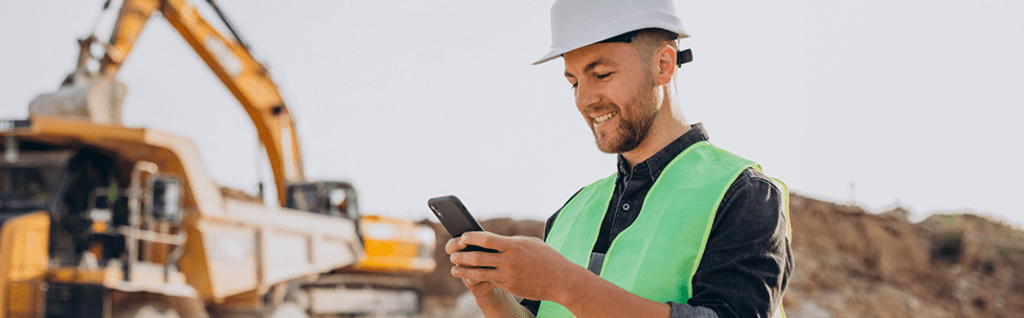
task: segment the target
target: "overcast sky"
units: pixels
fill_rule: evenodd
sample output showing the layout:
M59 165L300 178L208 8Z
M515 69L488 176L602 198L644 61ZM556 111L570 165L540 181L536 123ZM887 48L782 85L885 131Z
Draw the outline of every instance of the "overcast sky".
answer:
M920 217L937 212L972 210L1024 223L1022 160L1024 156L1024 58L1024 1L875 0L847 2L798 0L790 1L676 1L688 38L681 44L694 50L695 61L682 67L678 77L679 99L688 122L703 122L714 144L762 164L765 172L786 182L794 193L842 203L855 202L876 213L901 205ZM614 172L615 156L598 152L585 122L576 110L560 59L538 66L528 65L550 49L549 1L223 1L218 2L270 70L296 119L309 179L348 179L358 187L364 212L416 219L430 217L424 201L433 196L457 194L479 219L504 216L545 219L582 186ZM150 127L186 136L196 144L211 176L221 184L254 192L262 168L255 131L241 107L187 44L161 16L151 19L118 76L129 87L123 115L128 126ZM87 35L104 1L9 1L0 1L0 118L26 118L28 103L38 94L54 91L76 62L77 39ZM114 7L96 32L108 40ZM204 1L196 1L208 20L219 25Z

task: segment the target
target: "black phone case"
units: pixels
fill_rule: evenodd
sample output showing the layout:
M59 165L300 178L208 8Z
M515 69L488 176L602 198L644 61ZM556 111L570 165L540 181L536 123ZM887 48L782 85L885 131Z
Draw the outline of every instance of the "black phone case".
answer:
M444 196L428 199L428 206L441 223L451 235L453 238L460 237L463 233L471 231L484 231L482 227L469 212L456 196ZM474 245L470 245L462 251L481 251L485 252L496 253L496 250L484 248Z

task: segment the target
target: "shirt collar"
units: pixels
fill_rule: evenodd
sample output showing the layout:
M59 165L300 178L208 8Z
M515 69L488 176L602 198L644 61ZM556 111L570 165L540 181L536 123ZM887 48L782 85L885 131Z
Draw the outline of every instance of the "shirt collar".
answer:
M690 126L690 130L647 159L635 165L631 171L627 162L621 154L618 155L618 171L619 177L623 177L630 176L631 173L639 173L638 175L630 177L648 177L652 182L657 179L660 174L669 163L684 150L696 143L708 140L708 135L701 122Z

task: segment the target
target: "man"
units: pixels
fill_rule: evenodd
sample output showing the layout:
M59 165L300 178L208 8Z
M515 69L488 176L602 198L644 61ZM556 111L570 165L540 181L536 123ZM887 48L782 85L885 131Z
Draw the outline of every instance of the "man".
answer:
M671 0L618 1L558 0L552 10L552 51L537 63L563 56L566 78L573 88L577 107L594 134L599 150L619 154L618 173L580 189L547 223L545 241L475 231L449 241L445 247L455 265L451 274L462 279L487 317L744 317L768 317L781 312L780 302L794 265L789 247L786 193L782 185L763 175L757 165L711 145L701 124L688 126L671 94L677 68L688 55L677 52L675 40L685 36ZM469 244L494 249L499 253L459 252ZM517 304L515 296L525 298Z

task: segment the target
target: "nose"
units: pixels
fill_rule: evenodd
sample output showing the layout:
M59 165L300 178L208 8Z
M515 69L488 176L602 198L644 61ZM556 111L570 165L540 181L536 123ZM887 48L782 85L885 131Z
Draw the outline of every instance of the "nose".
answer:
M577 106L580 110L586 109L589 105L593 105L599 101L599 95L594 88L586 84L582 80L578 84L574 92Z

